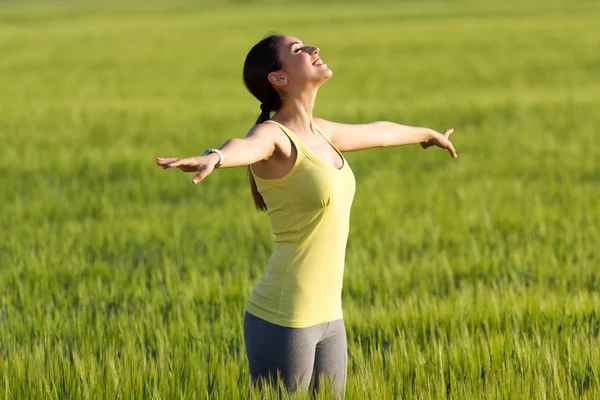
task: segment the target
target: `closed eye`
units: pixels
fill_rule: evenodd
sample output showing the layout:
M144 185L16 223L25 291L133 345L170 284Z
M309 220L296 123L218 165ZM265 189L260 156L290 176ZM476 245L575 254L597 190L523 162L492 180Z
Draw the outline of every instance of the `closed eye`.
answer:
M294 53L298 53L298 52L302 51L302 47L300 47L296 49L295 48Z

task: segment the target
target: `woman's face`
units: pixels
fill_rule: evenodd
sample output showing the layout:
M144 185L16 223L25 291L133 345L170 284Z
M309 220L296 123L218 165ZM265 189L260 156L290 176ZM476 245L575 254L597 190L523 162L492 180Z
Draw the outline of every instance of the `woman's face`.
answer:
M290 36L284 36L279 43L279 58L282 64L282 69L274 73L276 78L280 78L279 83L290 84L296 86L305 86L308 84L315 84L319 85L323 83L332 76L332 72L324 62L320 58L318 47L306 45L300 39Z

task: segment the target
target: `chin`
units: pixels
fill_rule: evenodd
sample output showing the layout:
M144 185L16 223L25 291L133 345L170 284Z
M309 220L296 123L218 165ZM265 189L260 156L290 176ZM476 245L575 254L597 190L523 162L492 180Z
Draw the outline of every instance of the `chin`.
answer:
M320 77L321 82L323 83L328 80L328 79L332 77L333 73L333 72L331 69L327 68L327 70L322 73Z
M332 76L333 72L329 69L328 68L325 70L323 70L309 78L308 81L309 83L320 85L326 82Z

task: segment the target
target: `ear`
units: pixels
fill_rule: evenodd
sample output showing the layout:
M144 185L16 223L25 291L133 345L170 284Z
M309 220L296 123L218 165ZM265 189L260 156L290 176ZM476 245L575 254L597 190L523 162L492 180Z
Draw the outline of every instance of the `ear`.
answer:
M287 85L288 81L285 72L281 71L278 71L272 72L268 74L268 79L271 84L281 87Z

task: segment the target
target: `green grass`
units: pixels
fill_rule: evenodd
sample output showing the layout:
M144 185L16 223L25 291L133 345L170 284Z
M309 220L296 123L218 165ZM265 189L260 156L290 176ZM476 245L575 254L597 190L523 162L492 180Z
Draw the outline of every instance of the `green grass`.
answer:
M193 156L232 137L243 137L259 113L258 102L247 93L241 81L242 64L248 49L268 31L277 30L316 44L335 75L320 91L315 115L346 123L386 120L441 129L452 127L459 158L453 161L446 152L413 147L370 150L346 154L357 180L346 263L343 300L349 346L348 399L485 399L600 398L600 200L600 147L596 143L600 121L600 36L597 31L600 7L596 2L455 1L349 2L150 2L144 3L46 2L0 3L0 397L5 399L188 398L248 398L250 388L241 327L246 297L263 272L273 244L268 217L254 212L244 168L217 171L198 187L191 184L191 175L156 168L154 156Z

